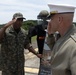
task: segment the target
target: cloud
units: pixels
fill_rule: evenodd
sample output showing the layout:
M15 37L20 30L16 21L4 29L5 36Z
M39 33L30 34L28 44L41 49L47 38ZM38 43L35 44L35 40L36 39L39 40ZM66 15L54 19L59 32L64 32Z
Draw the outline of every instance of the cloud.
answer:
M0 22L4 23L10 20L11 20L12 13L13 15L15 12L19 12L23 13L27 20L28 19L37 19L37 16L40 11L44 9L48 9L47 8L49 9L47 5L47 3L45 6L45 1L43 2L40 0L39 1L33 0L29 1L31 0L4 0L0 1L0 12L1 18L2 18ZM5 15L5 19L4 16L3 15ZM7 19L7 17L8 17L8 18Z
M45 9L46 10L50 11L48 6L46 5L49 3L59 3L57 4L62 3L64 4L64 2L68 3L68 2L74 5L76 5L75 0L71 1L73 0L37 0L39 1L35 0L0 0L0 16L1 20L0 18L0 23L5 23L11 20L13 14L17 12L19 12L24 13L22 14L26 17L27 21L29 19L37 19L37 16L40 11Z
M57 4L68 4L75 5L76 6L75 0L44 0L48 3Z

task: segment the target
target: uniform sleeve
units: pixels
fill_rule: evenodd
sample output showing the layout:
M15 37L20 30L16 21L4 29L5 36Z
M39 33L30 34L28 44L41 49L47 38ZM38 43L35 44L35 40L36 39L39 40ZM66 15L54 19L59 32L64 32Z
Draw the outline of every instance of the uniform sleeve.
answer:
M6 37L6 33L4 33L4 37L0 40L0 44L2 44L3 41L7 39L4 38Z
M75 43L72 48L72 52L70 54L71 58L70 56L70 65L71 75L76 75L76 43Z
M25 49L27 49L29 46L30 42L28 36L27 34L24 44Z
M32 37L36 35L36 28L34 27L30 27L32 28L29 28L28 35L29 41L31 44L31 41Z

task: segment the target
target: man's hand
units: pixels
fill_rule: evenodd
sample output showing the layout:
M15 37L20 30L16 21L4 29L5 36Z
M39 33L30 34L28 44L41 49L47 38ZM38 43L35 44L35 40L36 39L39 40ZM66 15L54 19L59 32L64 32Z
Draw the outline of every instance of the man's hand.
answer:
M37 54L38 59L39 58L42 58L42 54Z
M9 26L14 24L16 22L17 18L13 19L13 20L8 22L4 27L8 28Z
M45 66L48 65L46 66L50 66L50 62L47 60L43 60L42 58L41 63L42 64Z

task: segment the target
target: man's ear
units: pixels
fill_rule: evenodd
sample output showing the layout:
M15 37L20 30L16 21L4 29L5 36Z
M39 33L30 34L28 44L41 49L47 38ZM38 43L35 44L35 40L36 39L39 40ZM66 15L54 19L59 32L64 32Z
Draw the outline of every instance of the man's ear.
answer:
M59 16L58 20L60 24L63 20L63 17L61 16Z

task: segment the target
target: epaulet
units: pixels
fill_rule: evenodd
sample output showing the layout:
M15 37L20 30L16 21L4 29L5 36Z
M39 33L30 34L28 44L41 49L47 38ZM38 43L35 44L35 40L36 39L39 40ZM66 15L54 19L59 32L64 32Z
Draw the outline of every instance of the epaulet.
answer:
M76 42L76 34L72 35L71 34L71 38Z

